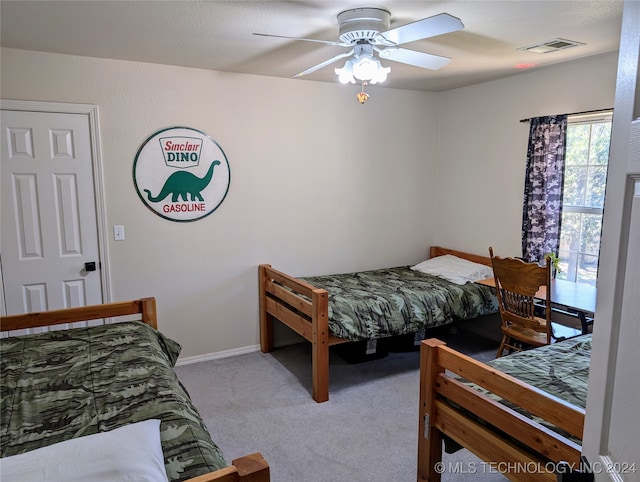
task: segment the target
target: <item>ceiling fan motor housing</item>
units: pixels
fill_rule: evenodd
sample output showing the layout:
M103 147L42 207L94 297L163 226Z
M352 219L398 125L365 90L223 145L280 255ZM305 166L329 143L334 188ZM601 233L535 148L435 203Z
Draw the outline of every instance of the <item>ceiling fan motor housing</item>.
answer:
M352 44L362 40L372 40L380 33L389 29L390 23L390 12L377 8L358 8L344 11L338 14L337 18L339 26L339 38L343 43Z

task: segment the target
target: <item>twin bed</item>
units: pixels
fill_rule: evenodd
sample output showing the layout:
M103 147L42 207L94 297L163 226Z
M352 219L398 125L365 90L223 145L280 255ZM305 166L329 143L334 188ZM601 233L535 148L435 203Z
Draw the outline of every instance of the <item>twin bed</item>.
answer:
M0 342L0 366L1 372L0 467L3 479L19 473L18 480L44 480L44 469L60 480L91 480L89 473L101 480L162 480L197 482L269 481L269 466L258 452L227 463L173 370L181 346L157 331L156 305L154 297L139 300L29 314L1 317L2 332L64 324L63 329L2 338ZM67 328L68 324L104 319L109 322L100 325ZM126 321L110 322L123 316Z
M464 446L486 463L475 468L477 474L501 471L511 480L524 481L557 481L557 473L572 469L587 469L581 458L581 443L584 421L591 346L591 334L499 358L485 365L451 349L437 339L421 341L419 426L418 437L418 481L440 481L441 474L456 469L442 464L443 443L451 451Z
M261 349L265 353L273 350L273 321L278 320L312 343L312 397L317 403L329 400L329 347L351 341L367 340L418 333L430 328L447 325L459 320L473 319L497 311L497 302L493 288L475 283L455 283L434 275L413 269L409 266L334 275L297 278L264 264L259 266L259 286ZM490 270L491 258L440 247L431 247L430 259L449 257L463 260L475 270L477 266ZM484 270L483 278L489 277Z

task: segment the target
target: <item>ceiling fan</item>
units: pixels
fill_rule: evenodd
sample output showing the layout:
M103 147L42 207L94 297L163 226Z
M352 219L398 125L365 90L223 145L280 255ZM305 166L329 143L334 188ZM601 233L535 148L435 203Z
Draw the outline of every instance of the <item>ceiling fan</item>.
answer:
M305 38L299 38L268 34L254 33L255 35L313 42L348 48L349 50L294 75L294 77L301 77L327 66L341 59L349 57L342 69L334 69L342 83L355 83L356 79L370 83L384 82L390 69L382 66L374 55L375 51L380 58L411 65L422 68L434 70L444 67L450 62L450 58L398 47L403 44L463 29L464 25L461 20L446 13L440 14L397 27L389 29L391 15L389 11L379 8L357 8L344 11L337 15L339 30L339 42Z

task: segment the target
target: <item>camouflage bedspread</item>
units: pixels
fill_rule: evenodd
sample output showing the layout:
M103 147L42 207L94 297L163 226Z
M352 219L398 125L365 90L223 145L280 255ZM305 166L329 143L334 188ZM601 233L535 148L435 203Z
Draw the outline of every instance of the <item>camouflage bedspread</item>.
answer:
M113 429L123 425L153 418L161 419L161 438L167 474L170 480L183 480L227 466L220 450L211 439L206 427L172 369L181 350L180 345L141 322L125 322L87 328L79 328L0 339L0 366L1 374L0 457L11 456L68 439Z
M487 364L539 389L578 407L584 409L586 405L587 386L590 362L592 334L588 334L549 345L499 358Z
M437 277L412 270L408 266L351 273L300 278L316 287L326 289L329 294L329 328L333 335L356 341L417 332L421 329L445 325L458 320L469 319L498 311L497 300L493 288L474 283L459 285Z

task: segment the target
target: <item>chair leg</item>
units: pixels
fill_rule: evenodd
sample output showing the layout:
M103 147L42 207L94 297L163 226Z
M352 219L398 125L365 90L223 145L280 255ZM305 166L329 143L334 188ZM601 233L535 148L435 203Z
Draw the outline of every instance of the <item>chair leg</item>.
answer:
M506 342L508 337L505 335L503 335L503 337L497 353L496 358L500 358L501 357L505 347Z

